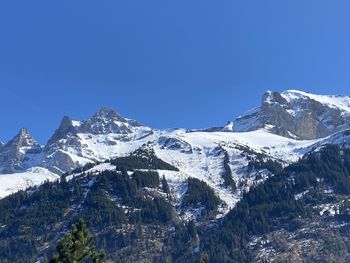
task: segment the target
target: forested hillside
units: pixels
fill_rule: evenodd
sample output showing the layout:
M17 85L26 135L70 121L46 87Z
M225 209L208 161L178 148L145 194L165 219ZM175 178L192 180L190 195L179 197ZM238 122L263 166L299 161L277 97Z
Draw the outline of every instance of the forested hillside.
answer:
M296 163L291 165L262 184L257 186L245 195L235 208L223 219L216 229L203 237L201 258L207 258L209 262L270 262L274 260L278 262L349 262L350 243L348 239L350 228L349 200L350 196L350 150L341 149L333 145L329 145L317 151L312 152Z
M116 169L91 173L91 165L79 170L80 174L65 175L60 182L46 183L39 187L16 193L0 201L0 240L0 262L47 262L52 256L57 242L71 226L82 218L94 234L94 240L96 247L107 252L106 260L121 262L267 262L274 259L278 262L294 262L299 260L310 262L348 262L350 245L347 237L350 232L350 151L333 145L329 145L312 152L297 162L283 169L272 162L261 161L250 165L273 169L277 173L245 194L237 206L222 219L215 220L216 212L220 204L220 200L206 183L194 178L188 179L186 192L179 207L173 207L172 195L166 179L133 158L124 158L110 162L118 165ZM198 211L197 221L183 221L180 216L187 211ZM172 168L167 164L154 162L153 168ZM139 169L132 169L134 164Z

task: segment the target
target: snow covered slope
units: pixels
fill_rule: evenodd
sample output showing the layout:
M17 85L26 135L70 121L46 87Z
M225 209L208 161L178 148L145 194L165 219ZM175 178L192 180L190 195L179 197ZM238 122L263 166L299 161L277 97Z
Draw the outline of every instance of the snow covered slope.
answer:
M288 90L281 93L282 97L284 98L290 103L296 102L303 99L308 98L318 102L331 108L339 109L340 110L345 114L350 114L350 97L348 96L325 95L319 95L305 92L297 90Z
M349 148L350 146L350 128L349 130L345 130L331 135L325 138L318 140L313 144L305 148L304 149L305 152L309 152L315 150L317 150L325 145L332 144L334 145L338 145L343 148Z
M214 132L187 132L184 130L176 130L171 132L159 134L158 141L151 144L159 158L179 168L179 173L173 172L165 173L166 178L172 182L177 187L181 189L178 185L185 184L185 180L189 177L194 177L204 181L213 188L226 205L223 209L224 212L233 207L238 200L242 197L243 191L247 191L258 179L256 178L258 171L249 167L250 161L255 160L268 159L275 160L285 165L297 160L305 154L305 149L318 141L303 141L291 139L269 133L263 130L240 133ZM225 161L226 161L237 187L235 191L225 185L224 179L225 169ZM264 176L268 175L268 171L260 171L259 174ZM181 199L181 194L185 191L180 189L179 193Z
M51 172L44 168L37 167L35 168L29 168L26 172L10 174L0 174L0 198L7 196L20 190L24 190L32 186L39 185L47 181L52 181L59 180L60 177L58 175Z
M242 133L224 132L189 132L183 129L168 131L155 130L152 134L134 141L122 141L107 147L104 143L107 137L92 137L88 139L93 141L88 149L92 149L90 158L105 160L114 157L127 155L140 148L146 148L152 150L157 157L178 168L180 171L170 171L162 170L157 172L166 177L172 190L174 206L180 207L182 198L187 188L187 178L192 177L205 181L213 189L223 202L219 212L221 216L227 213L242 196L243 192L248 190L255 183L264 181L270 172L266 170L258 171L249 166L251 160L275 160L284 165L291 163L304 155L306 149L317 141L303 141L291 139L269 133L263 130ZM225 184L225 177L228 168L237 188L235 189ZM111 169L110 165L105 166L97 165L95 170ZM80 158L74 157L78 162ZM257 179L257 174L262 177ZM103 152L106 156L100 156Z

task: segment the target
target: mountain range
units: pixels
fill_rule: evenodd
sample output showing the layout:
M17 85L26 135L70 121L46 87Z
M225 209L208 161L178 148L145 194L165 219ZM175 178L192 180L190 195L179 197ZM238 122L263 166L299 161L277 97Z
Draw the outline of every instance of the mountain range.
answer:
M336 134L350 128L350 97L317 95L295 90L289 90L281 93L268 91L263 96L261 105L222 127L194 130L178 129L158 130L147 127L135 120L124 118L112 109L103 107L90 118L82 121L73 120L69 117L64 116L58 128L45 145L39 145L26 129L22 128L14 138L0 146L0 198L32 185L39 184L46 180L56 180L61 175L89 163L102 162L112 158L125 156L145 145L155 151L157 156L179 168L181 178L192 177L203 179L221 193L222 198L226 198L227 206L231 207L239 198L241 191L247 190L253 181L244 169L248 163L247 158L241 153L248 150L254 154L263 154L286 165L301 157L314 146L329 142L340 136ZM232 172L234 180L240 185L242 180L244 186L233 195L223 186L220 174L224 173L224 158L227 154L229 158L228 164Z
M65 216L53 225L66 230L66 224L78 214L88 218L83 207L89 202L87 209L102 205L95 198L101 198L101 190L106 203L113 201L108 209L120 213L117 217L154 206L168 215L166 220L157 218L162 212L158 213L145 231L153 231L153 222L194 222L203 229L191 244L192 248L171 257L185 261L184 255L191 257L198 252L203 257L213 254L205 243L216 235L212 235L197 244L207 233L211 227L228 228L232 230L228 218L235 223L242 203L247 202L246 210L253 209L257 202L266 201L259 208L269 206L270 199L254 201L258 196L270 195L273 201L277 193L254 193L268 186L277 188L290 180L298 182L299 171L312 165L311 159L325 154L324 162L328 161L328 145L334 145L344 150L350 146L350 96L317 95L295 90L280 92L267 91L263 96L261 105L221 127L194 130L184 129L152 129L135 120L122 117L112 109L103 107L87 120L78 121L65 116L57 129L45 145L39 145L24 127L11 141L0 144L0 199L0 207L19 199L19 209L13 214L19 213L21 218L33 212L42 201L36 194L47 197L49 201L55 204L63 192L72 204L66 207ZM310 167L308 183L293 184L286 194L276 200L288 203L288 213L297 205L293 203L303 199L311 190L302 187L316 183L317 187L338 200L312 204L324 215L325 211L334 216L341 203L345 202L347 196L347 181L338 174L348 171L346 167L334 176L341 179L335 182L324 177L316 179ZM249 246L257 253L254 257L257 262L265 262L266 258L284 254L278 250L275 255L269 251L268 242L261 237L260 232L251 230ZM11 224L8 217L0 217L0 236L6 232L9 238L16 230L6 230ZM209 262L237 262L227 260L229 252L223 251L221 261L219 256ZM144 200L148 198L157 204L130 199L130 192ZM51 190L47 193L48 182L61 191L59 197ZM238 262L250 262L252 255L241 254ZM171 226L159 229L161 235L168 235L171 231ZM341 150L329 149L336 155L347 160ZM136 226L134 217L120 221ZM113 179L119 175L126 176L115 186ZM119 256L121 252L114 249L123 245L118 244L109 250ZM157 241L172 248L174 244L170 245L158 236ZM156 249L155 258L164 258L161 251ZM296 246L305 247L300 239L293 241ZM39 254L34 247L30 250L34 258ZM100 228L101 240L109 240ZM92 226L98 227L99 223L90 218ZM157 198L166 199L166 204L158 203ZM134 262L135 258L128 256L125 262ZM60 232L46 242L57 240ZM298 202L300 209L292 215L305 210ZM342 188L334 190L334 185L340 184ZM68 190L63 187L67 181L70 185ZM155 262L142 259L136 262ZM284 222L278 213L278 222ZM262 221L260 216L252 223ZM299 162L305 166L295 168ZM122 228L125 236L129 230ZM203 192L203 196L198 195L196 191ZM244 243L248 246L246 233ZM243 238L243 233L235 235Z

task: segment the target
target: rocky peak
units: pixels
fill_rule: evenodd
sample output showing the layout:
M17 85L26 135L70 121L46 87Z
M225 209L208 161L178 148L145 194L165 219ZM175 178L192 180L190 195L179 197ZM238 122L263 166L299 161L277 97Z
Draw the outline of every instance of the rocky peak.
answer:
M64 116L58 128L50 139L47 145L54 143L61 139L66 139L79 133L88 134L108 134L112 133L121 134L128 134L133 132L133 127L141 126L137 121L126 119L122 117L115 111L107 107L102 107L90 118L86 120L82 121L73 121L69 116Z
M4 147L13 146L20 148L21 147L34 147L39 145L28 132L29 131L25 128L21 128L17 135L4 146Z
M61 121L59 128L59 130L65 130L71 128L73 126L73 122L70 117L66 116L64 116Z
M286 99L282 97L282 95L280 93L271 91L268 91L263 95L262 104L271 104L276 103L282 105L286 105L288 103Z
M144 137L152 133L152 129L141 126L138 122L121 117L118 113L111 109L106 107L102 107L89 119L81 121L76 121L66 116L62 119L59 127L55 132L48 142L45 147L41 165L56 173L61 174L76 168L80 163L88 160L93 161L100 160L97 158L103 158L100 154L96 157L94 146L97 140L104 147L109 147L116 144L121 141L131 140Z
M316 139L325 137L336 132L350 128L350 98L343 96L334 96L318 95L295 90L289 90L281 93L269 91L264 94L261 106L237 118L235 122L235 129L238 131L250 131L263 128L269 130L274 133L282 136L300 139Z
M122 134L128 134L133 132L132 127L139 126L141 125L133 120L126 119L122 117L114 110L107 107L103 107L95 113L93 117L83 122L82 123L78 131L82 133L99 134L107 134L111 133Z
M25 137L29 135L28 132L27 128L23 128L25 127L21 128L18 134L19 135L23 137Z
M121 121L125 121L117 112L110 108L106 107L102 107L94 114L93 118L98 119L111 119Z
M75 133L76 130L74 124L73 126L73 121L70 117L66 116L64 116L61 121L58 129L57 129L49 140L47 144L48 145L50 145L61 139L65 138L68 134Z
M33 155L34 154L39 154L41 151L41 146L33 138L28 132L27 128L21 128L17 135L12 139L0 148L0 169L2 172L11 173L15 172L16 170L20 170L25 168L25 161L30 159L25 157L29 154Z

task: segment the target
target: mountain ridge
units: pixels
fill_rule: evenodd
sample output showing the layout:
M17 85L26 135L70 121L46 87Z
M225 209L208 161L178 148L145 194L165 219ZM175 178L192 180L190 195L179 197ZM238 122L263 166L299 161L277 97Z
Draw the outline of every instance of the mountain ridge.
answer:
M26 168L31 176L35 176L35 171L45 174L50 181L64 174L89 163L103 162L112 158L127 156L145 145L152 149L158 157L180 169L180 173L176 177L180 185L184 178L193 177L205 180L225 201L227 205L226 212L239 200L242 193L248 190L254 182L254 174L247 174L249 155L256 156L264 156L285 165L300 158L313 147L318 147L329 142L341 144L344 139L348 143L346 133L341 133L347 126L341 126L327 137L304 140L286 129L282 133L280 128L267 124L265 117L260 119L261 107L249 112L248 116L255 115L259 117L255 125L244 131L240 131L240 126L236 122L228 122L226 126L201 130L172 129L168 130L158 130L143 126L137 121L123 117L109 107L102 107L90 118L80 121L74 120L67 116L63 117L60 124L45 146L36 146L36 150L15 158L9 169L3 169L2 180L11 180L11 173L19 174L24 172L22 181L15 180L11 187L3 188L0 196L4 196L15 191L17 185L19 190L44 181L29 180L25 172ZM305 96L324 100L326 107L321 106L322 113L332 111L329 106L330 102L334 106L338 100L343 110L348 109L344 106L350 97L342 96L329 96L317 95L294 90L289 90L281 93L269 91L263 95L263 106L266 112L272 116L276 112L274 108L286 112L293 117L288 111L292 110L291 104L300 103L301 109L308 108L312 111L320 107L313 107L314 99L305 99ZM224 180L220 175L225 174L228 168L235 183L239 185L234 194L230 193L230 188L223 185ZM0 148L0 153L4 151L6 144ZM0 167L3 167L5 162L0 162ZM25 128L24 133L29 133ZM15 144L12 149L17 149Z
M264 128L274 133L279 135L297 139L319 139L350 127L350 97L344 96L322 95L318 95L296 90L288 90L280 93L269 91L263 95L261 106L256 108L237 118L234 123L236 131L249 131Z
M350 191L350 130L347 126L347 97L315 95L293 90L280 93L269 91L263 97L262 105L234 122L228 122L226 126L197 130L178 129L158 130L143 126L138 122L121 116L111 109L104 107L87 120L78 121L64 115L58 128L45 146L40 146L30 135L26 129L22 129L15 137L0 148L1 165L8 165L10 173L0 174L0 205L6 212L0 216L0 235L4 241L0 247L0 259L13 258L29 261L47 262L46 258L37 258L38 255L50 256L54 244L71 223L78 217L83 217L98 237L97 245L107 249L111 260L123 256L122 262L194 262L194 258L206 259L209 255L210 262L268 262L280 258L307 259L314 257L303 237L308 236L322 256L328 259L347 257L345 236L337 234L336 228L346 229ZM314 230L341 247L341 255L327 253L327 244L311 235ZM289 248L278 244L280 238L290 241L293 246ZM12 240L22 243L23 253L13 246ZM239 131L244 121L252 126L245 126L246 131ZM322 130L324 124L333 124L329 130ZM159 245L149 250L149 241ZM304 255L297 255L298 248L302 248ZM298 226L307 226L310 222L314 223L310 229ZM23 236L34 243L22 240Z

